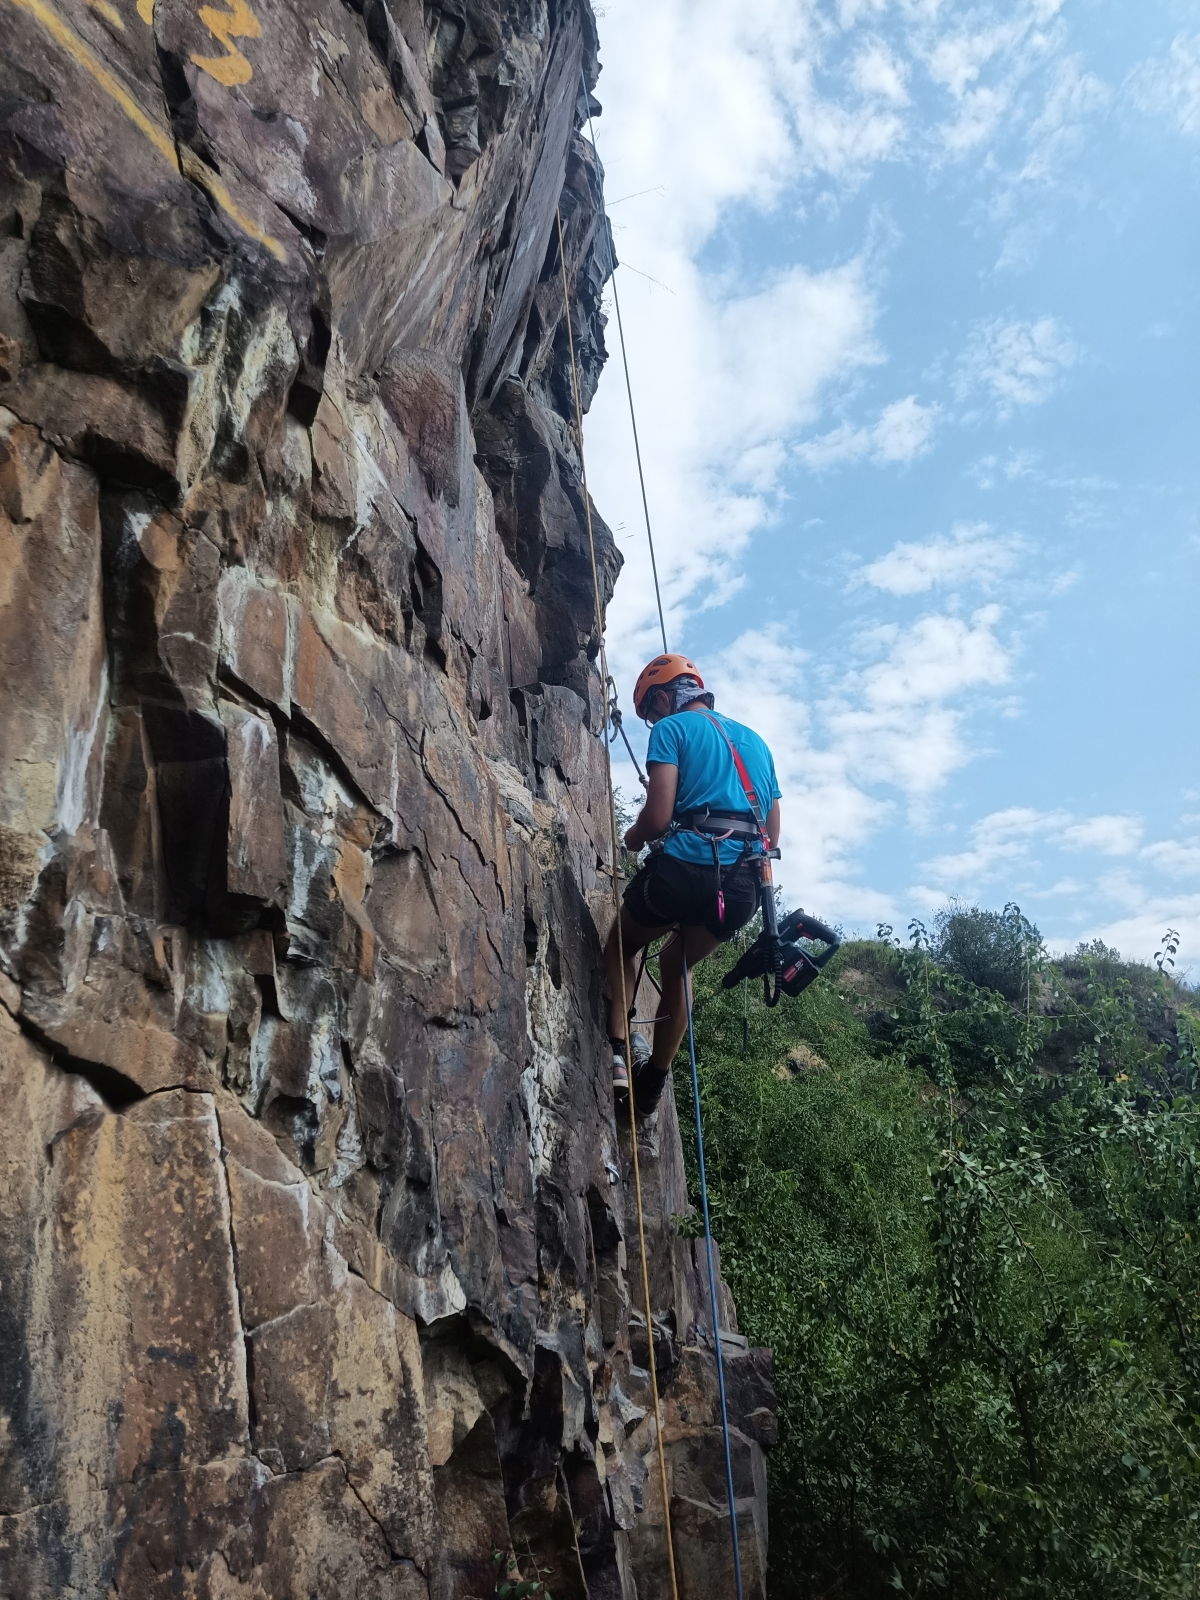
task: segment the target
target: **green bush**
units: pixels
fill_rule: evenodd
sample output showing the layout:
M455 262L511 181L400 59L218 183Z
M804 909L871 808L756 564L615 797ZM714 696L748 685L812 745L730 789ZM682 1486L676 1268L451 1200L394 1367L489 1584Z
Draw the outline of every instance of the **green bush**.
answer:
M714 1229L745 1333L774 1349L782 1437L771 1458L771 1596L943 1595L965 1597L1194 1597L1200 1594L1200 1273L1192 1238L1200 1239L1200 1107L1177 1084L1195 1062L1200 1025L1169 978L1149 972L1176 1032L1166 1043L1147 1033L1127 968L1095 975L1081 993L1051 964L1041 966L1041 1008L943 965L919 938L904 951L883 942L848 944L803 997L766 1011L757 991L726 993L717 984L737 952L723 952L697 973L697 1045ZM690 1078L683 1054L675 1087L689 1161Z
M953 903L938 915L934 924L933 952L940 965L980 988L993 990L1012 1002L1025 996L1031 972L1040 963L1044 946L1038 929L1024 918L1016 905L1009 903L1001 913Z

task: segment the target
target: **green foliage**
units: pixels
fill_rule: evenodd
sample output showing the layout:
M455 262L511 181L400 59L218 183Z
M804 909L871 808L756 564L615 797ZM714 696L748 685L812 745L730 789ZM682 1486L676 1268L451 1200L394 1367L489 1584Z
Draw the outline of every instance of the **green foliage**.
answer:
M1200 1027L1190 996L1164 971L1124 964L1111 951L1081 950L1069 962L1046 963L1036 931L1011 907L999 919L998 945L1019 938L1022 983L980 987L940 960L949 919L903 948L882 940L845 945L819 984L770 1012L750 993L749 1048L743 1053L743 996L717 987L737 951L724 951L697 973L696 1026L714 1228L745 1332L774 1349L782 1437L770 1460L772 1597L900 1594L1071 1599L1200 1596L1200 1230L1200 1103L1194 1100ZM675 1085L686 1147L692 1097L685 1055Z
M543 1581L553 1569L538 1567L527 1545L526 1554L522 1557L511 1551L493 1549L492 1560L499 1573L494 1593L494 1600L555 1600L552 1594ZM533 1576L528 1578L522 1574L522 1562L533 1570Z
M1025 996L1032 972L1041 962L1044 948L1039 930L1022 915L1018 906L1011 903L1000 913L954 902L935 918L933 954L940 965L980 988L992 989L1012 1001Z

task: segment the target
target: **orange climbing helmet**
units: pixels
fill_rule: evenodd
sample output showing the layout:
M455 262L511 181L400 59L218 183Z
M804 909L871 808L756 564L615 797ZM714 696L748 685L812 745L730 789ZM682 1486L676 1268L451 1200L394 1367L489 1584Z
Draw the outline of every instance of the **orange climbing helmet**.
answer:
M654 657L642 671L636 682L633 696L635 711L640 715L643 701L652 690L665 687L679 677L690 676L696 679L700 687L704 688L703 678L695 664L683 655L675 653L668 653Z

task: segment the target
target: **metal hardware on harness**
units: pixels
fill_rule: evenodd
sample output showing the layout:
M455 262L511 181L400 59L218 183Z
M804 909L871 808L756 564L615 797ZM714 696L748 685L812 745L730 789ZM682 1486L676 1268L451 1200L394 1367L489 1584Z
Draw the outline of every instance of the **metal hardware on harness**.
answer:
M714 812L706 807L704 809L685 813L678 824L681 829L698 833L706 837L715 837L721 840L735 838L753 842L760 838L760 830L751 813L728 813Z

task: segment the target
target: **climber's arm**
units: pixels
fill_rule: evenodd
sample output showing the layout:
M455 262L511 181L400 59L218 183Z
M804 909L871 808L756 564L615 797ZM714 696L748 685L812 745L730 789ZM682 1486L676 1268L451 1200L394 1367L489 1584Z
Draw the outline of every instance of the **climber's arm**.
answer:
M646 800L637 819L627 832L624 841L627 849L636 850L665 833L673 818L678 779L678 767L673 764L655 762L648 764L648 790Z
M771 848L777 848L779 840L781 825L779 800L775 799L766 818L766 828Z

